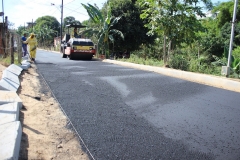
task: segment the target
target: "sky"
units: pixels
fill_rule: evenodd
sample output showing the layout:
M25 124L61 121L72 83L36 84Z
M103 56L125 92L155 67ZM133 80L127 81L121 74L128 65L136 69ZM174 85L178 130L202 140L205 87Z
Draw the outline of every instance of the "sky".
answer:
M14 23L14 26L10 28L17 28L20 26L27 26L27 22L34 22L37 18L48 15L55 17L59 22L60 24L61 20L61 8L62 0L1 0L0 3L0 12L4 11L4 16L8 16L8 20L12 23ZM75 19L80 21L81 22L85 20L89 19L89 17L86 11L82 6L81 3L85 4L89 3L93 5L94 4L95 4L100 8L102 8L103 4L108 0L63 0L63 18L68 17L66 16L71 16L75 17ZM0 17L0 22L2 22L3 17ZM3 6L2 4L3 1Z
M8 20L12 23L14 23L14 26L10 28L17 28L20 26L27 26L27 22L34 22L37 18L48 15L55 17L59 22L60 24L61 20L61 6L62 0L1 0L0 3L0 12L4 11L4 16L8 16ZM94 4L95 4L100 8L102 8L103 4L108 0L63 0L63 18L68 17L66 16L71 16L75 17L75 19L80 21L81 22L89 19L89 17L86 11L82 6L81 3L85 4L89 3L93 5ZM213 3L220 2L225 2L230 0L212 0ZM0 17L0 22L2 22L2 17Z

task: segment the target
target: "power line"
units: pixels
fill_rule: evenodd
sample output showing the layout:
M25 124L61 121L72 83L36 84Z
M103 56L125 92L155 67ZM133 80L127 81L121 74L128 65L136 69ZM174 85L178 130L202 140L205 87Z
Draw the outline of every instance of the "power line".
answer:
M71 3L76 0L73 0L65 4L63 5L66 5Z
M52 7L47 11L41 12L40 14L44 15L45 14L52 11L53 10ZM57 11L56 7L52 14L51 14L52 16L54 12L55 13Z
M52 15L58 10L56 9L55 8L54 13L53 11L51 15Z
M77 9L73 10L75 9L72 9L65 7L67 9L73 11L67 14L69 14L73 12L75 12L81 14L85 16L89 16L85 14L77 11L76 10L82 7L75 8Z
M51 7L51 4L53 3L47 3L49 4L43 3L45 4L41 3L36 3L38 2L31 1L30 3L35 3L38 4L46 6ZM21 2L27 5L28 4L30 4L29 3L23 2ZM47 11L40 13L42 14L47 13L45 12ZM29 6L27 7L30 8ZM35 1L36 1L37 0L35 0ZM50 9L50 11L51 11L51 10Z
M64 7L69 4L75 1L75 0L72 1L65 4L64 3ZM84 7L79 3L76 4L79 6L80 7ZM85 2L88 3L92 1L94 0L89 0L91 1ZM77 5L75 4L74 4L75 7Z
M55 6L61 13L61 10L59 10L59 8L53 3L51 3L51 6ZM60 7L61 8L61 4Z

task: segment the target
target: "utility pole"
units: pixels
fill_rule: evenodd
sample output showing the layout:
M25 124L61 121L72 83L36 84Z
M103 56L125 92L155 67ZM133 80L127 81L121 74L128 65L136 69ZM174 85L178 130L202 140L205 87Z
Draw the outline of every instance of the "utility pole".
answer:
M10 48L11 60L11 64L14 64L14 37L13 36L15 35L11 34L11 45L10 46L11 50Z
M5 29L4 16L4 1L2 0L2 14L3 18L2 29L2 40L3 50L4 56L6 56L5 43L4 41L5 37Z
M63 0L62 0L61 11L61 24L60 28L61 26L60 31L60 45L62 41L62 26L63 12ZM61 46L60 48L60 53L61 51Z
M232 23L231 34L230 41L229 50L228 59L227 70L226 77L228 77L230 73L230 69L231 59L232 50L234 35L234 27L236 20L236 16L237 10L238 0L235 0L233 15Z
M2 14L3 18L3 32L2 30L3 34L2 34L4 37L4 31L5 33L4 27L5 29L4 16L4 1L2 0L2 10L3 16Z

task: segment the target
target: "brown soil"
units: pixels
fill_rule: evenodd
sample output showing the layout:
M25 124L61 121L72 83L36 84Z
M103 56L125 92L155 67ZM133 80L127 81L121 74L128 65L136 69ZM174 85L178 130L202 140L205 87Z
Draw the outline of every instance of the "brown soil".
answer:
M79 140L72 130L67 128L68 119L63 113L58 102L54 99L51 93L50 89L48 89L47 85L43 86L45 83L40 83L41 77L37 72L36 66L32 63L30 68L26 71L22 71L22 73L19 77L21 85L17 92L23 103L23 107L20 113L20 119L22 126L23 131L22 134L22 138L19 156L20 160L30 159L33 160L39 159L54 160L87 160L89 159L87 154L83 152ZM2 71L7 67L0 65L0 66L0 79L2 75ZM41 90L45 87L44 91Z

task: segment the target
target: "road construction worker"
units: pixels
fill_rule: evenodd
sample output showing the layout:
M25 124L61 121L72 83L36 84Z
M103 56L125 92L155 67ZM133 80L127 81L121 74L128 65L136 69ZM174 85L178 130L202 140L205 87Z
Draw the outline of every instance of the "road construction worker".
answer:
M22 57L25 57L28 53L27 48L27 44L23 43L23 42L27 40L26 36L27 38L27 34L25 33L24 33L21 39L22 39L22 50L23 54Z
M36 50L38 45L37 40L34 33L32 33L31 32L30 37L28 37L26 41L23 42L27 44L28 44L30 53L30 57L32 61L35 61L36 55Z
M81 35L78 34L78 31L76 27L75 27L73 31L71 36L73 37L71 38L81 38Z

